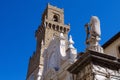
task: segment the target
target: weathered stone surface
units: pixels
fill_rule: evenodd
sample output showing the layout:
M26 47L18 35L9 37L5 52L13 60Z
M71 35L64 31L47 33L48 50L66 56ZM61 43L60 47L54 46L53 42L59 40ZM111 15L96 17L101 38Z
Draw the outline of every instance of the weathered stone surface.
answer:
M76 74L77 75L75 80L119 80L120 78L120 71L119 73L120 67L120 62L118 62L118 60L114 57L104 54L91 51L88 52L83 54L72 66L68 68L68 71L72 73L72 74Z

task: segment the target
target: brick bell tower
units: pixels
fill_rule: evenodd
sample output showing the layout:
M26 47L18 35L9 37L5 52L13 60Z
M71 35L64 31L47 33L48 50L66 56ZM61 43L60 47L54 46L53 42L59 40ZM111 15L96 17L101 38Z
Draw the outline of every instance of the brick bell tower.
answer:
M65 25L64 22L64 10L56 7L49 4L48 4L43 14L42 18L42 22L41 24L36 31L35 35L37 42L36 49L36 53L35 51L31 57L30 57L28 69L27 76L27 78L25 79L30 80L40 80L42 75L43 67L43 63L44 65L43 60L44 62L43 56L42 56L44 51L48 46L50 42L53 38L55 36L59 36L61 32L62 33L63 33L66 39L66 45L68 42L67 43L68 37L68 33L70 29L70 25Z

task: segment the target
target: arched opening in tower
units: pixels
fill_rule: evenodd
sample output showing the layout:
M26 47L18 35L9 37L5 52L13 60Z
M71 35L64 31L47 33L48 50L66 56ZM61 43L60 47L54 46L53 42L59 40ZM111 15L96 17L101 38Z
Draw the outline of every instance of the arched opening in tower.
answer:
M53 18L54 21L57 22L59 21L59 17L56 15L54 15Z

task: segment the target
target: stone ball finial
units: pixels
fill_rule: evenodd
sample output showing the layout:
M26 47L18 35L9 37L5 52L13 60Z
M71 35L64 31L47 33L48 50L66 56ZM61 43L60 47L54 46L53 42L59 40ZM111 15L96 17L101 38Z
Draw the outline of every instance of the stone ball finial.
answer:
M70 34L69 41L69 48L74 48L73 43L74 45L74 42L71 35Z
M100 23L100 21L98 17L96 16L92 16L90 21L91 31L91 32L95 32L92 34L96 34L94 35L98 36L96 35L101 36Z
M65 39L64 35L62 34L64 33L60 33L60 39Z
M71 35L70 35L69 39L69 43L72 44L74 44L74 42Z

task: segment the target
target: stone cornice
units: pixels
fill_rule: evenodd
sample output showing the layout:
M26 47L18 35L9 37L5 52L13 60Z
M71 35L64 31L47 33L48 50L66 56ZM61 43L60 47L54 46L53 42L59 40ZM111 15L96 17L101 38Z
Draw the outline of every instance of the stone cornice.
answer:
M120 64L119 59L118 59L115 57L101 53L91 51L87 51L89 52L84 53L75 63L68 68L68 71L74 74L76 74L88 64L93 64L100 65L100 66L109 68L115 70L119 70L120 68Z

